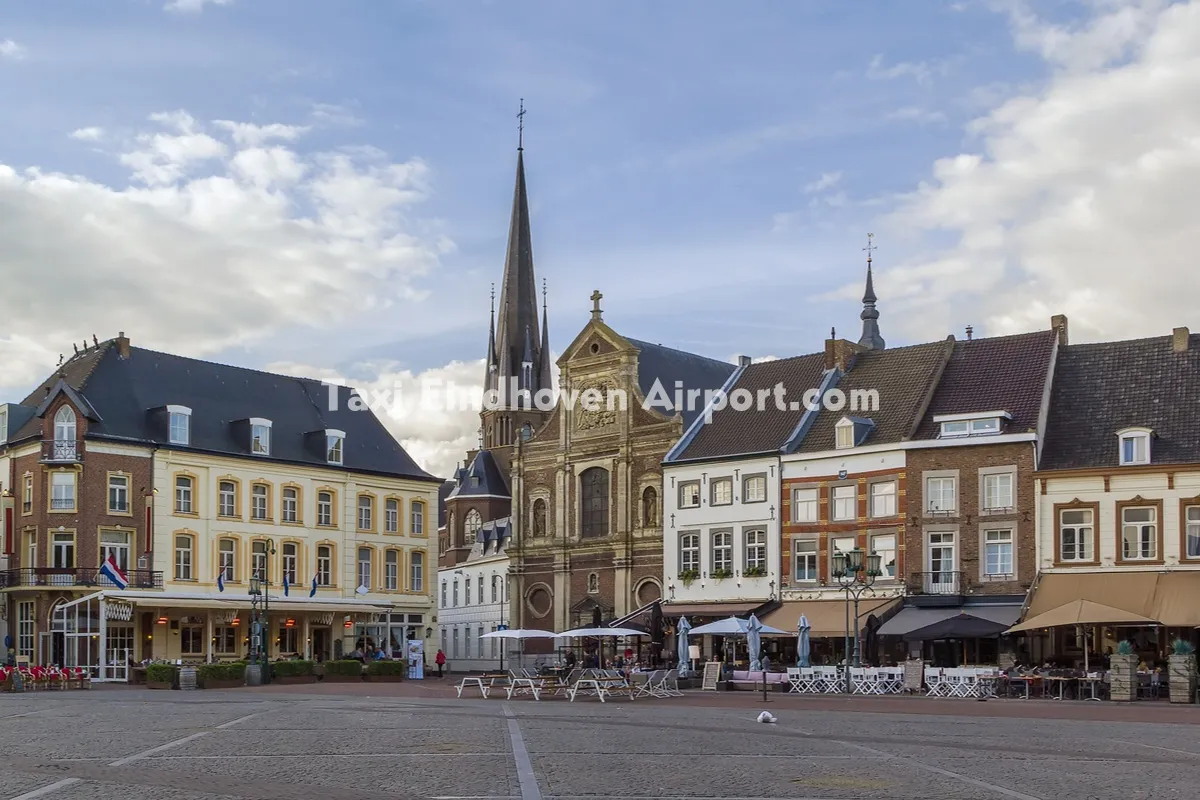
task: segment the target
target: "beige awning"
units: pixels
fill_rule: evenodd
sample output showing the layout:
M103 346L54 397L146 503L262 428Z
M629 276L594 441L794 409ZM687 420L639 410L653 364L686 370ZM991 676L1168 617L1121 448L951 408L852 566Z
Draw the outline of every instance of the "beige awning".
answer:
M1005 633L1012 633L1029 630L1074 625L1157 625L1156 621L1143 615L1086 600L1075 600L1028 619L1024 622L1009 628Z
M847 633L847 602L843 599L807 601L786 601L777 609L765 615L761 620L763 624L789 631L795 631L801 615L807 616L810 627L810 638L832 638L845 637ZM882 617L900 605L902 597L864 599L859 602L859 622L864 628L870 616Z
M150 609L244 610L249 611L252 605L247 601L232 601L216 599L153 597L130 598L138 607ZM339 604L314 602L292 602L274 599L270 600L269 609L272 614L283 614L297 612L332 612L336 614L386 613L387 609L374 606L357 604Z
M662 608L663 614L668 617L686 616L691 617L720 617L739 616L749 614L763 606L766 601L733 601L731 602L685 603L663 603Z
M1026 623L1012 630L1024 629L1034 618L1078 600L1082 600L1121 611L1147 621L1140 624L1185 627L1200 626L1200 570L1183 570L1168 572L1130 571L1113 570L1104 572L1052 573L1040 576L1025 616ZM1132 621L1122 623L1105 621L1094 624L1138 624Z

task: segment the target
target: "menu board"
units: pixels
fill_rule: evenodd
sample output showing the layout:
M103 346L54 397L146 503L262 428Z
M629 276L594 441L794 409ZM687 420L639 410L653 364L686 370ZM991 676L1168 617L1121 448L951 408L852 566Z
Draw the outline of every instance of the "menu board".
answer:
M701 690L717 690L721 669L721 662L715 661L710 661L705 664Z

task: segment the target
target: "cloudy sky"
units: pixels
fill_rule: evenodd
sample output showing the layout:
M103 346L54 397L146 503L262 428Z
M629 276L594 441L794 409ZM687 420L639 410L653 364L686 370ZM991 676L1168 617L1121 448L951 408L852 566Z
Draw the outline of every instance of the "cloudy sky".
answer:
M1045 328L1052 313L1067 313L1073 341L1158 335L1196 320L1200 166L1200 3L1159 0L919 0L904 3L672 0L649 4L564 3L547 0L43 0L0 6L0 271L0 396L16 400L78 342L125 331L138 346L402 391L388 424L426 468L445 475L475 438L476 414L430 409L415 388L429 377L471 385L482 375L490 284L500 278L512 187L518 98L528 106L525 141L537 270L548 281L552 347L563 347L586 321L591 290L603 290L606 320L625 333L715 357L787 355L816 351L832 326L856 339L866 232L875 232L882 332L891 346L939 338L973 324L979 336Z

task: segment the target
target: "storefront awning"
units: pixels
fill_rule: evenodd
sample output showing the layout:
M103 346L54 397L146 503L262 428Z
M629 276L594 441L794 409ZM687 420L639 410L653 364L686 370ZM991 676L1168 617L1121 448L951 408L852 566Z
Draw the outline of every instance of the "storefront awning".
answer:
M1164 573L1143 571L1114 571L1103 572L1042 574L1024 617L1027 621L1077 600L1084 600L1123 611L1171 627L1200 627L1200 571L1189 570Z
M902 609L879 629L878 634L889 636L904 636L915 630L949 619L961 613L966 613L983 619L1010 626L1020 618L1021 607L1018 603L1008 605L988 605L956 606L941 608L927 608L907 607Z
M771 601L750 601L743 602L677 603L664 603L661 608L665 617L717 617L744 616L754 613Z
M103 596L105 600L131 603L143 609L250 610L252 604L249 596L234 596L230 597L163 593L120 590L105 590L96 594ZM389 604L376 605L363 602L350 602L346 603L285 597L272 595L269 599L269 609L272 614L283 614L297 612L332 612L336 614L355 614L362 613L385 614L391 611L398 614L404 609L395 609Z
M1135 613L1086 600L1074 600L1064 605L1027 619L1022 623L1011 628L1010 633L1036 629L1078 625L1157 625L1154 620Z
M815 638L834 638L846 636L846 613L847 605L845 599L830 599L810 601L786 601L779 608L762 617L763 624L784 630L796 631L800 615L806 616L810 626L810 637ZM865 627L869 616L883 617L898 607L902 598L864 599L859 602L859 624Z

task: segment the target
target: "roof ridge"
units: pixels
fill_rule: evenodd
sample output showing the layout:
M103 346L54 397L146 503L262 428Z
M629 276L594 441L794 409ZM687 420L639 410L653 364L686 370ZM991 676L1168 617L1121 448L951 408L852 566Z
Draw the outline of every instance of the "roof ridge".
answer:
M699 358L716 364L737 366L735 362L718 359L678 348L625 336L623 337L640 350L642 345L659 348L695 358Z
M325 381L321 379L307 376L286 374L267 370L225 363L206 359L160 351L149 348L131 346L131 352L141 352L165 357L181 361L186 361L250 373L291 380L306 381L316 384L325 385Z

